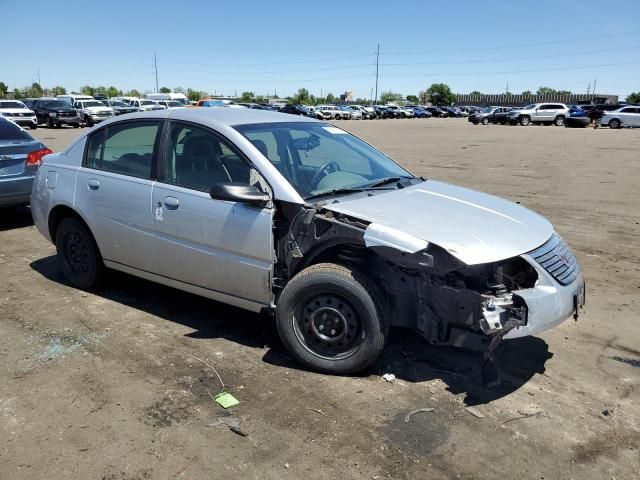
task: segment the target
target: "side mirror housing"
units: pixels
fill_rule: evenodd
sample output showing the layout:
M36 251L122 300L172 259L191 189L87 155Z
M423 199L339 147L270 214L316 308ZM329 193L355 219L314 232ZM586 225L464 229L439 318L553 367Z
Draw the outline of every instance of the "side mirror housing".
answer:
M269 195L261 191L253 185L237 182L225 182L214 184L210 190L210 195L213 200L221 200L237 202L258 206L265 206L270 200Z

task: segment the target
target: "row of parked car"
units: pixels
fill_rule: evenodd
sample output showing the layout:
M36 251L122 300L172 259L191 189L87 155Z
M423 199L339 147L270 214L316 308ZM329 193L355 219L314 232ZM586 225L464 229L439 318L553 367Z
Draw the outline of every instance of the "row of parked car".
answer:
M640 106L616 104L582 105L568 105L560 103L537 103L522 107L511 107L491 106L485 107L481 110L470 115L468 121L476 124L504 124L526 126L532 124L552 125L576 128L583 128L593 124L597 126L607 126L614 129L624 127L640 127Z

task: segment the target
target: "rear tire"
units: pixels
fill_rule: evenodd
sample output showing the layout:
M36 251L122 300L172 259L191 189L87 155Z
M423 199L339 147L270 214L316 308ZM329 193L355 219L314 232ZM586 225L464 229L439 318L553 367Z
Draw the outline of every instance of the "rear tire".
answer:
M69 217L62 220L56 230L55 241L58 258L65 276L74 287L82 289L89 289L97 287L103 280L105 267L100 253L91 232L79 219Z
M557 117L556 117L554 121L554 124L557 126L564 126L565 118L565 117L561 115Z
M46 124L48 128L54 128L54 123L50 116L49 118L47 118Z
M486 117L484 117L481 121L483 125L488 125L489 123L489 119Z
M85 123L87 127L91 127L95 124L94 123L90 116L86 116L85 119Z
M519 118L519 122L521 126L528 126L531 122L531 120L529 116L524 115Z
M331 374L350 374L364 369L373 363L383 350L388 332L388 326L380 292L370 279L359 271L335 264L326 263L312 266L299 273L288 283L278 301L276 322L279 335L286 348L297 361L314 370Z
M611 119L608 124L609 128L614 129L622 128L621 127L621 123L619 119Z

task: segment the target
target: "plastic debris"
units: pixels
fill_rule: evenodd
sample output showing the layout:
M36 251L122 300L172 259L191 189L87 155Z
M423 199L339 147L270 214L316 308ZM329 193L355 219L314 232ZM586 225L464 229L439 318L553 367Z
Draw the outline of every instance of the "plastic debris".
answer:
M236 418L229 416L223 416L218 418L213 422L206 425L209 427L217 427L215 428L226 426L226 427L235 428L239 428L239 422Z
M388 382L392 383L396 378L394 374L390 373L385 373L387 374L382 375L382 379L383 379Z
M422 408L414 410L413 410L408 413L405 417L404 421L405 423L409 423L414 415L421 412L425 412L427 413L432 412L436 409L432 408Z
M466 407L465 410L477 418L485 418L485 415L475 408L473 407Z
M249 434L243 431L236 427L230 427L229 430L243 437L248 437Z
M217 403L225 409L238 405L240 402L228 392L219 392L214 398Z

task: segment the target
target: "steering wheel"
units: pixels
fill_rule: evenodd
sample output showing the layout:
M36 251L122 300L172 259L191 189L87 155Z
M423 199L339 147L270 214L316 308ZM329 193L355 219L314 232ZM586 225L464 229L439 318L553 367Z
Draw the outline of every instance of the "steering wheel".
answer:
M321 166L319 170L315 174L311 179L309 184L316 188L320 180L330 173L341 171L340 166L337 162L333 161L329 161Z

